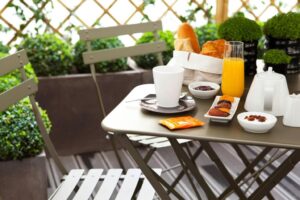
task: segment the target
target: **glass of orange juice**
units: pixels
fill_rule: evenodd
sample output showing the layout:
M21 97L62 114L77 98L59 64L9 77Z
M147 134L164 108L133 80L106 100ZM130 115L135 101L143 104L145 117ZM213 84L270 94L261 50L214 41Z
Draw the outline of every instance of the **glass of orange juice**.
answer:
M225 49L223 62L222 83L221 87L223 95L229 95L235 97L240 97L243 95L244 89L244 68L243 47L243 42L235 41L227 41L225 44Z

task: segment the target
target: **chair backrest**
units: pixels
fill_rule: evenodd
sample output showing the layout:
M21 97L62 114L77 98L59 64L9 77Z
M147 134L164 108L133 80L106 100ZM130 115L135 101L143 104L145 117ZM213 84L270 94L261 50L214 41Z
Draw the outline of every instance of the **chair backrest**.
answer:
M4 111L10 106L20 101L26 97L30 97L29 98L35 117L36 121L42 137L44 141L45 147L63 174L66 174L67 172L65 168L62 164L55 149L53 144L50 139L43 121L38 107L34 97L35 94L38 90L38 86L33 78L29 79L26 75L24 67L29 61L25 50L22 50L14 54L1 59L0 62L0 77L10 73L16 70L19 70L21 74L21 78L22 82L16 86L0 94L0 112Z
M83 53L83 59L84 63L90 65L91 74L93 78L96 88L99 102L101 107L101 111L105 117L106 113L100 88L96 79L96 73L94 64L99 62L104 61L112 60L120 58L134 56L143 55L151 53L156 53L160 65L163 64L161 51L166 50L166 45L164 41L159 41L158 31L162 29L162 21L155 21L157 22L152 22L136 24L124 25L102 28L81 30L79 31L80 39L87 43L87 51ZM131 47L124 47L111 49L95 50L93 51L91 48L91 41L98 39L118 36L123 35L127 35L137 33L143 33L145 32L153 32L155 38L155 42L136 45Z

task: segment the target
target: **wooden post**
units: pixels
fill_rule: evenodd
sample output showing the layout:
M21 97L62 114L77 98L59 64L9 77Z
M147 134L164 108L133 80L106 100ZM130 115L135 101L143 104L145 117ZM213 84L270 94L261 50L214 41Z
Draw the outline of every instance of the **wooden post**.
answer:
M218 24L223 22L224 21L228 18L228 0L216 0L216 21Z

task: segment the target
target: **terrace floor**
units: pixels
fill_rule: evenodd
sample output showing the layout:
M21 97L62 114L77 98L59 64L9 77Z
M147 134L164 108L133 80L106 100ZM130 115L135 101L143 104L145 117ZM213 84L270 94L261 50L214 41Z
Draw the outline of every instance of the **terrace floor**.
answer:
M81 168L85 169L94 168L101 168L105 169L114 168L118 168L118 164L112 151L108 151L104 152L100 152L88 153L62 157L62 160L69 169L76 168ZM278 185L271 191L275 199L296 200L300 199L300 190L299 186L300 180L300 165L298 164L290 174ZM202 153L196 162L206 180L216 193L221 193L228 184L214 165L204 152ZM238 157L233 149L228 144L212 143L213 148L214 148L231 173L235 176L245 167L242 162ZM170 147L164 148L157 150L149 162L150 166L165 169L177 164L178 162ZM53 190L57 185L61 176L52 161L51 158L48 163L47 168L49 179L49 194L53 192ZM176 186L177 191L183 195L185 199L197 199L186 177L184 177L180 184ZM249 146L240 146L251 161L261 150L261 147ZM137 167L127 151L120 149L120 152L127 169ZM176 168L172 170L162 173L162 177L169 182L174 180L181 169L182 168ZM281 160L274 162L272 166L267 168L261 175L261 178L264 179L277 167L280 161ZM194 152L199 145L198 143L194 143L190 146ZM147 152L145 147L138 147L138 150L143 153ZM236 195L231 195L228 199L238 199ZM202 199L206 199L206 198L202 190L201 192ZM271 152L266 158L272 154Z

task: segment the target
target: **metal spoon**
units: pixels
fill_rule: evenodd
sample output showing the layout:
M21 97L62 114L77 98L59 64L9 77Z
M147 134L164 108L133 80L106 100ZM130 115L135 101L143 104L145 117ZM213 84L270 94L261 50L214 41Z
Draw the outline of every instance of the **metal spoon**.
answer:
M127 103L137 101L142 101L155 99L156 95L154 94L150 94L154 96L153 97L143 98L131 100L125 101L125 103ZM187 94L187 92L182 92L179 98L181 99L185 97Z

